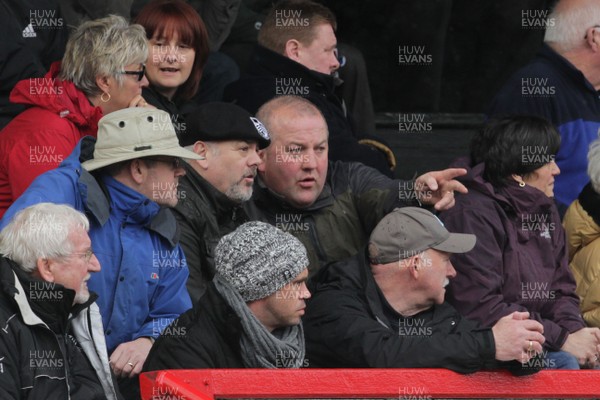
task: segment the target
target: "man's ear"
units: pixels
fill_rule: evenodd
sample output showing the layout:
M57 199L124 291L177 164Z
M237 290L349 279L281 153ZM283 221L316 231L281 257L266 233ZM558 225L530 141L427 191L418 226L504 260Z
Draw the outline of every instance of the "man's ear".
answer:
M34 276L48 282L54 282L55 278L51 268L52 264L51 260L43 258L38 258L36 262L36 268L33 273Z
M257 168L259 172L265 172L266 170L267 149L268 148L263 148L265 149L261 149L257 150L257 153L262 162L259 164L258 164Z
M141 185L145 180L147 176L148 172L148 168L144 162L140 159L133 159L129 164L127 170L129 174L129 178L138 185Z
M587 44L594 52L598 52L600 49L599 44L597 39L597 35L600 34L600 32L596 32L597 29L600 29L599 27L591 27L586 30L585 40Z
M293 60L297 62L301 62L299 60L300 58L299 53L301 48L301 44L298 40L294 39L291 39L286 42L284 50L284 56Z
M419 276L420 270L420 264L421 266L420 259L421 261L420 255L417 254L409 258L407 261L408 270L411 277L416 280Z
M212 157L210 153L208 145L203 141L195 141L193 149L194 153L204 157L204 160L193 160L204 169L207 169L209 164Z

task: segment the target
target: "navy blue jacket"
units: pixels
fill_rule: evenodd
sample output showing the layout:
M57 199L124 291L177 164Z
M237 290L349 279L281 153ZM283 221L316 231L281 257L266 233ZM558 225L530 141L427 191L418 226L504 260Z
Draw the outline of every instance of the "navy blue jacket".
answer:
M493 100L488 113L491 117L511 114L534 115L546 118L556 126L561 136L561 147L556 157L556 161L562 173L556 177L554 192L557 200L567 206L572 203L589 180L587 174L587 155L589 144L598 137L598 130L600 126L600 103L599 94L581 72L568 61L545 44L533 61L515 73L504 86Z

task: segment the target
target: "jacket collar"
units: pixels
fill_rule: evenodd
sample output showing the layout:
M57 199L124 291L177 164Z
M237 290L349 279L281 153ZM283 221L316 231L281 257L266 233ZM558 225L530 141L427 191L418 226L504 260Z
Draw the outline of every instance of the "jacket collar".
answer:
M323 189L313 204L307 207L300 209L294 207L287 203L284 197L269 189L259 176L261 175L257 175L254 185L253 200L258 204L260 209L267 210L276 207L285 210L291 210L303 212L311 212L320 210L333 204L334 202L334 197L332 188L330 182L333 178L331 174L332 168L332 162L329 162L327 176Z
M199 187L207 200L210 204L212 209L217 210L217 216L228 215L233 213L242 206L240 204L230 199L199 174L191 165L185 163L186 174L181 179L193 187Z
M328 94L334 91L336 84L334 76L325 74L311 70L303 65L282 55L268 49L262 46L257 45L250 64L248 68L248 73L252 75L256 75L260 76L265 75L265 69L268 74L277 78L288 78L293 77L302 79L302 85L314 85L323 87Z
M176 116L179 112L178 104L174 101L169 99L155 90L153 87L149 86L142 89L142 95L147 102L167 112L172 115L175 114ZM176 97L173 98L176 99Z
M133 225L141 225L165 238L173 247L177 244L179 236L178 228L174 217L169 209L161 207L155 202L151 200L144 195L119 182L110 176L104 175L100 175L98 180L106 187L111 199L111 214L119 216L124 219L124 221Z
M70 121L79 129L82 137L86 135L97 136L98 122L102 116L102 110L92 105L86 95L70 81L63 81L58 78L61 66L60 62L56 62L51 65L50 71L43 78L22 80L16 84L10 95L10 101L14 103L36 106L45 109Z
M589 182L584 188L580 194L578 198L580 203L582 207L592 218L597 225L600 226L600 195L595 191Z
M92 158L96 139L88 136L83 138L80 143L64 163L72 166L78 175L78 185L87 216L92 215L101 227L106 223L113 212L120 212L128 215L132 222L142 225L158 234L168 241L172 247L178 244L179 238L179 231L175 218L169 209L163 208L143 195L121 184L109 177L105 177L99 172L92 174L81 167L81 163ZM116 208L111 209L111 200ZM106 181L112 182L109 186Z
M389 328L383 309L383 305L379 288L373 276L368 260L367 247L362 252L344 261L333 263L326 267L319 269L316 275L309 280L309 290L314 293L318 292L323 288L331 287L342 288L348 286L357 291L356 294L364 298L373 317L381 324Z
M362 282L365 282L364 287L364 292L365 298L373 315L379 323L389 328L391 328L386 320L385 314L384 312L382 299L384 298L375 280L368 261L367 249L365 251L357 256L359 260L358 267L359 265L359 271Z
M489 182L484 179L483 174L486 165L482 163L473 166L468 158L462 158L452 163L452 167L467 168L467 175L457 178L470 190L472 189L498 202L505 211L519 216L536 212L549 212L554 204L553 200L537 189L528 185L524 187L520 187L516 181L508 180L506 186L500 188L496 188Z
M75 290L68 289L61 285L48 282L35 278L21 270L20 266L3 256L0 261L0 277L2 290L9 298L13 299L23 319L24 323L31 326L36 325L44 325L56 333L66 333L69 318L73 318L93 303L97 297L96 293L90 292L90 296L86 303L73 305Z
M578 69L569 61L546 44L544 44L538 53L539 58L547 60L547 62L553 65L553 67L559 70L562 76L566 76L575 83L577 87L584 87L593 94L597 95L598 93L591 83L586 78L582 72Z

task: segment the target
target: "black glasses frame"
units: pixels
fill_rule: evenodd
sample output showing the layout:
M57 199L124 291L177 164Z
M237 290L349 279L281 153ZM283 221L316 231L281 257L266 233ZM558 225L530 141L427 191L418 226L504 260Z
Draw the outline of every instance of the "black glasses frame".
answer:
M137 81L140 82L143 78L145 74L146 67L145 64L141 64L142 68L141 70L137 71L122 71L118 73L122 74L131 75L136 75L137 77Z

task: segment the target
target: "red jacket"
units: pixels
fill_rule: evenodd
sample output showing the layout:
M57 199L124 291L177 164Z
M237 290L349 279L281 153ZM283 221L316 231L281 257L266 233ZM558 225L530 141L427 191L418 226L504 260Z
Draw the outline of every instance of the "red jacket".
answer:
M72 82L59 80L60 62L53 64L44 78L32 78L23 80L17 83L10 95L10 102L32 106L10 122L0 133L0 219L16 198L20 196L33 180L42 173L55 168L70 154L80 139L87 135L96 136L98 122L102 115L101 109L92 105L83 92L76 88Z

